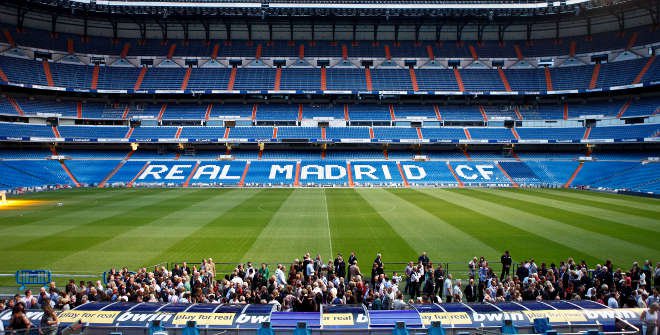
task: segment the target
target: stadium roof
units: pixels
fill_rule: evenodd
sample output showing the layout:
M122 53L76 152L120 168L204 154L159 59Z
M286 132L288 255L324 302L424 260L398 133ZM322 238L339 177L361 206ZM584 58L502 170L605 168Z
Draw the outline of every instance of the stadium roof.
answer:
M186 0L151 1L94 0L34 0L27 3L60 7L99 13L120 14L233 15L252 11L256 11L266 16L291 15L316 15L359 16L363 14L374 15L405 15L455 16L474 15L478 12L485 16L501 15L506 16L532 16L563 13L575 13L580 11L632 2L635 0L556 0L539 1L535 0L508 0L504 1L488 0L450 0L444 1L422 0L380 0L376 1L354 0Z

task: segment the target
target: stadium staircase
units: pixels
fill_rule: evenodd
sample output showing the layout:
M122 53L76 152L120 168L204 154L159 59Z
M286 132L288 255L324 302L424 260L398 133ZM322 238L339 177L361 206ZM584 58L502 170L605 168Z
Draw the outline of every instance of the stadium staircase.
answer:
M578 175L584 164L584 162L580 162L579 164L572 174L569 179L564 185L563 187L565 188L569 188L575 179Z
M136 151L130 150L126 155L103 179L99 184L98 186L99 188L103 188L112 177L116 175L116 174L126 163L131 157L134 153Z
M652 65L656 57L655 53L654 55L650 56L644 66L637 76L635 78L632 84L639 84L642 80Z

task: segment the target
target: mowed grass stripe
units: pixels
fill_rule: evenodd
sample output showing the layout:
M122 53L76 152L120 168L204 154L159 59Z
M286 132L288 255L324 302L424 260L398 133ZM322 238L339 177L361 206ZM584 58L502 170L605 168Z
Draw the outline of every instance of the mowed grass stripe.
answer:
M242 260L247 261L260 262L264 261L270 263L280 262L287 265L296 258L300 258L304 252L309 252L313 257L320 253L324 260L332 259L333 255L331 254L328 227L326 219L327 212L323 188L305 188L294 190L274 215L268 224L261 232L247 252L243 255ZM292 248L292 237L295 237L295 248Z
M172 190L143 197L136 194L133 200L135 205L131 206L126 205L123 210L119 211L114 215L86 222L73 227L67 226L61 226L68 228L62 230L55 234L47 234L15 246L2 252L9 257L17 257L23 252L37 251L42 253L41 257L29 260L26 264L34 268L50 268L58 260L102 242L126 230L132 229L156 218L165 215L169 212L188 204L184 201L180 201L181 198L188 197L196 191L180 191ZM68 269L82 271L87 270L84 266ZM124 245L119 245L115 248L122 249L128 248Z
M465 262L465 258L473 254L476 250L480 250L480 254L485 254L495 257L499 252L476 238L458 229L439 217L420 207L421 203L410 202L394 193L381 189L359 189L358 193L389 223L393 230L411 245L419 255L424 251L428 252L430 258L436 262ZM451 243L444 243L447 241L456 241ZM431 206L434 204L425 204Z
M543 192L524 190L513 192L507 189L495 190L485 190L476 190L482 192L496 193L499 196L514 199L523 200L559 209L571 211L596 218L606 217L611 221L617 222L629 226L649 230L656 233L660 232L660 222L657 217L651 218L635 215L620 212L616 207L612 206L604 208L600 207L595 207L578 202L573 199L549 195Z
M411 259L416 259L418 255L413 247L396 232L380 214L354 189L327 189L326 193L332 238L333 247L336 253L341 252L347 261L350 251L355 251L360 259L360 268L363 273L370 273L372 262L378 252L382 252L384 262L406 262ZM400 271L403 266L394 270Z
M187 207L206 196L194 196L200 190L190 191L186 190L181 192L167 192L158 198L143 202L143 198L135 199L137 204L143 204L139 207L128 206L113 216L107 217L82 224L60 232L55 235L45 236L40 239L28 242L17 247L24 250L63 251L75 252L90 248L121 233L133 230L140 226Z
M219 271L223 270L222 262L234 265L238 263L273 217L292 191L291 189L262 189L258 190L242 189L239 192L245 192L244 197L240 203L201 227L195 230L185 239L169 246L158 257L161 261L174 262L200 262L204 258L212 257L216 263ZM291 242L291 247L295 249L295 243Z
M548 190L529 189L525 190L531 194L536 195L551 199L570 202L592 207L615 211L616 212L628 214L640 217L655 219L660 216L660 212L652 210L649 210L626 206L620 203L616 203L608 199L601 199L601 201L596 201L592 199L597 199L599 198L591 197L581 197L568 190L557 192L552 192ZM584 193L587 191L581 191Z
M504 250L509 250L516 260L532 257L553 259L563 254L593 260L591 256L573 248L565 246L549 238L544 234L534 234L520 228L506 220L499 220L474 209L481 208L468 198L461 201L454 201L454 195L446 191L436 190L426 190L399 189L390 191L400 197L412 203L441 218L466 234L478 239L491 248L499 251L499 253L489 254L482 250L472 250L471 254L461 255L466 263L473 256L484 256L488 259L497 260ZM437 243L462 243L462 241L447 240L439 239Z
M507 199L502 204L509 207L553 220L561 222L568 225L608 236L614 236L618 239L624 240L636 244L638 243L653 249L660 250L657 233L643 229L629 226L613 221L608 220L607 216L597 218L590 216L581 214L581 212L573 211L547 206L543 203L529 201L517 199ZM470 192L469 196L486 201L492 201L493 197L491 193Z
M26 246L30 248L39 248L33 244L52 236L73 237L83 237L87 234L87 230L78 228L106 219L116 217L122 213L175 197L182 196L178 190L150 189L151 190L129 191L122 192L121 196L97 206L70 207L64 206L59 214L55 213L25 225L10 226L0 229L0 233L6 238L6 242L0 245L0 250L9 250L17 247ZM60 248L76 249L79 244L84 242L76 241L76 242L60 246Z
M175 199L179 204L172 206L175 211L168 211L146 223L126 230L103 242L77 252L61 259L51 265L55 268L74 268L83 266L83 268L106 269L112 266L118 267L125 266L132 268L140 266L147 266L162 262L164 260L155 258L171 245L189 237L194 231L247 199L251 193L227 189L205 189L183 199ZM126 249L116 246L131 246L130 251L139 255L141 257L125 258Z
M103 191L96 189L71 189L69 190L63 190L29 194L29 196L9 197L9 199L43 201L43 203L36 204L25 207L17 208L10 210L0 210L0 229L7 226L14 227L31 223L37 220L54 216L59 215L64 211L68 211L72 209L78 210L81 208L95 206L104 201L114 201L124 196L125 193L120 189ZM62 203L62 207L57 206L58 201Z
M577 199L583 199L600 202L619 205L649 211L660 212L660 199L646 197L611 193L591 191L568 189L542 189L542 191L551 194L558 194Z
M617 262L637 258L641 255L653 255L658 251L633 243L623 241L614 237L596 233L568 225L556 220L546 218L506 206L506 201L497 196L501 191L494 194L490 201L481 200L471 196L471 192L493 193L490 191L478 189L474 190L466 190L434 191L447 194L448 201L458 204L469 204L483 211L484 215L506 222L530 233L540 236L547 236L554 241L566 247L576 250L580 250L580 255L560 253L561 258L551 258L552 261L559 261L569 256L580 260L583 254L590 255L590 261L601 261L605 258L611 258Z

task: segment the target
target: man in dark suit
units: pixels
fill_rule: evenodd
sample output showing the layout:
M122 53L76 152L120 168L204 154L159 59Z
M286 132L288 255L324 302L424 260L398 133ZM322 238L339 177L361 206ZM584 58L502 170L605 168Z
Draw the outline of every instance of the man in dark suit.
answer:
M429 263L430 261L428 256L426 252L423 252L422 255L420 255L418 259L418 263L421 263L425 268Z
M346 264L340 252L338 254L334 261L335 271L337 277L342 278L346 278Z
M500 277L500 281L504 281L505 278L510 275L510 270L512 263L512 259L510 255L508 250L504 252L505 253L501 256L502 272Z
M350 256L349 257L349 261L348 259L349 266L352 265L357 262L357 258L354 251L352 251Z
M467 302L476 302L478 293L477 291L477 287L474 282L474 278L470 278L469 283L469 284L465 286L464 292Z

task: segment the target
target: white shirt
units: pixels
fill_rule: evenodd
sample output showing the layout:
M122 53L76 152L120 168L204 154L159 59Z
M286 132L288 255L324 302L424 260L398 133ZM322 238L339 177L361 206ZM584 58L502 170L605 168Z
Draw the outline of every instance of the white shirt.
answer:
M443 288L445 297L446 296L451 296L452 294L452 282L450 278L446 278L444 282L444 288Z
M617 300L613 297L610 297L608 300L607 305L608 303L608 307L613 308L619 308Z
M286 285L286 277L284 273L281 269L278 268L275 273L277 282L280 285Z

